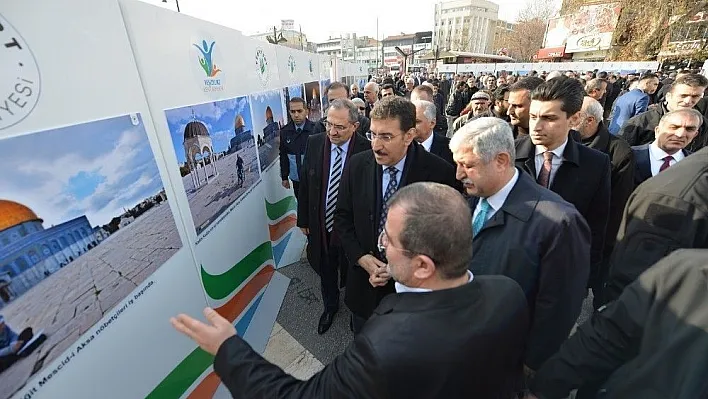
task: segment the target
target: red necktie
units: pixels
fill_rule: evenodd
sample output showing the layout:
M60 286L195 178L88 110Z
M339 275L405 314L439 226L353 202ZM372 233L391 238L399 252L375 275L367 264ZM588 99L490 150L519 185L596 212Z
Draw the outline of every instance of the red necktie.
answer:
M659 172L663 172L665 170L670 167L670 162L675 159L671 156L670 155L663 158L663 162L659 170Z
M552 169L552 165L553 153L549 151L543 153L544 160L542 168L537 179L538 184L546 188L550 187L549 186L550 180L550 174Z

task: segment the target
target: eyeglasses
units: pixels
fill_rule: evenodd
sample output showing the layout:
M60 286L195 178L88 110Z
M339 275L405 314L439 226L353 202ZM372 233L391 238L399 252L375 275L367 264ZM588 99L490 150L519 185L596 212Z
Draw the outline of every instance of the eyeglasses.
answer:
M389 246L412 256L417 255L424 255L430 258L433 262L437 264L434 258L426 254L414 252L412 251L391 245L387 234L385 228L384 228L380 234L377 241L377 248L380 253L384 253Z
M328 121L325 121L325 126L326 130L330 130L341 131L345 130L349 127L348 126L338 125L333 124Z
M366 109L366 107L359 107L357 108L361 111L365 111Z
M367 132L366 134L366 138L371 141L378 140L376 139L381 140L387 143L392 141L391 140L394 138L400 136L400 134L398 135L394 135L386 133L381 134L377 134L372 132Z

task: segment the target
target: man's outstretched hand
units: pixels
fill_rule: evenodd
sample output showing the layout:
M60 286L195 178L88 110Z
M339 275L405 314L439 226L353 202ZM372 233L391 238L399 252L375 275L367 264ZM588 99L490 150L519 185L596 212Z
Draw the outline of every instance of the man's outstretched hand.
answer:
M236 335L236 329L228 320L224 318L211 308L205 308L204 313L207 320L210 324L206 324L187 315L181 314L169 320L175 329L193 339L202 349L211 354L215 355L222 344L229 338Z

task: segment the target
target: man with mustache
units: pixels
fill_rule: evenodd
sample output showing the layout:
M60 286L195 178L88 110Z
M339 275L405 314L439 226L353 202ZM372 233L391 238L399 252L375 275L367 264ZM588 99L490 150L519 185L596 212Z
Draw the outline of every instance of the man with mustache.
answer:
M538 86L531 95L529 135L516 141L516 165L530 175L542 186L550 189L575 206L589 225L592 237L591 246L591 269L588 287L597 293L601 287L601 269L606 229L610 210L611 170L609 157L604 153L587 147L570 136L578 134L569 127L577 124L585 93L582 84L573 78L557 77Z
M387 202L400 187L416 182L427 181L440 183L456 187L454 168L441 158L428 152L414 141L416 134L416 107L408 100L395 96L390 96L378 102L370 114L371 126L367 137L371 142L372 150L353 155L344 172L340 186L337 207L335 212L334 229L340 238L350 264L347 276L345 302L352 312L352 329L357 334L384 296L393 292L394 287L386 270L385 256L377 248L377 239L383 228L388 208Z
M543 79L536 77L527 77L509 87L508 107L507 111L513 130L514 139L528 135L529 129L529 110L531 102L531 92L537 87L543 83Z
M696 137L703 122L703 116L693 108L684 108L664 114L655 130L655 139L652 143L631 147L636 159L635 186L656 175L680 161L690 154L685 148Z
M580 312L590 265L590 231L584 219L573 206L551 191L538 185L534 180L514 165L515 149L511 128L506 122L494 117L486 117L472 121L460 129L451 140L450 146L457 167L456 176L464 185L473 215L472 259L469 269L476 275L504 275L513 279L522 287L532 316L524 359L527 374L541 366L565 341Z

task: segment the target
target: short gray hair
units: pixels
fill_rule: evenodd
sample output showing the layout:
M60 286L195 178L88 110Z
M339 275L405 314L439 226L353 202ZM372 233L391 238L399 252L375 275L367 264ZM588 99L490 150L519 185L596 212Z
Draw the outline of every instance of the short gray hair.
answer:
M495 156L501 153L508 153L512 162L512 167L515 156L515 147L512 129L508 123L496 117L481 117L466 124L455 133L450 142L449 148L454 152L458 152L462 147L470 147L482 160L485 165L491 162Z
M404 249L414 254L425 255L429 257L434 261L438 274L442 279L449 280L461 277L467 272L469 264L472 258L472 246L471 211L462 195L451 187L442 184L430 182L419 182L407 185L397 191L389 203L389 209L398 206L405 212L405 219L399 237L399 241Z
M354 123L359 121L359 117L358 108L351 100L347 99L336 99L331 102L328 109L344 110L348 110L348 116L349 122Z
M405 81L405 83L410 83L415 84L415 79L411 77L408 77Z
M364 88L366 90L367 87L371 87L375 93L378 93L379 91L379 86L375 81L371 81L367 83Z
M662 124L665 120L674 115L681 114L688 115L693 117L698 120L698 128L702 125L704 120L703 116L700 112L695 109L691 108L681 108L676 110L668 112L662 116L661 120L660 120L659 124Z
M591 97L585 95L583 103L582 111L591 116L595 118L599 122L603 122L604 110L602 106L598 101Z
M557 71L552 71L547 75L546 80L547 81L557 77L563 76L563 73L559 71L555 70Z
M605 84L606 84L604 80L597 78L595 78L588 81L585 86L585 90L588 94L589 93L593 90L601 90L604 83Z
M422 107L424 112L425 117L430 121L436 120L437 112L435 104L429 101L423 100L416 100L412 103L417 107Z
M353 103L358 106L364 106L366 105L364 101L360 98L358 97L356 97L351 100L352 102Z

